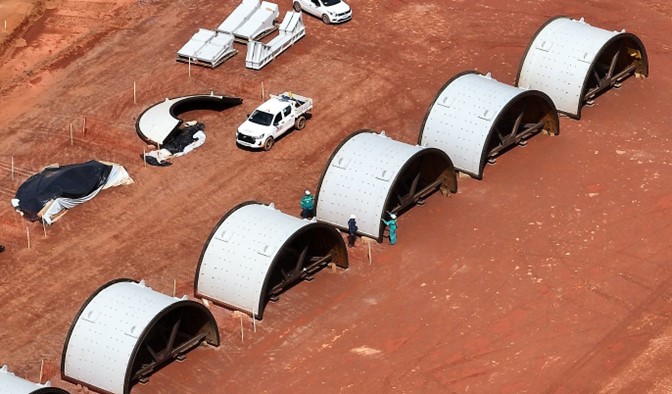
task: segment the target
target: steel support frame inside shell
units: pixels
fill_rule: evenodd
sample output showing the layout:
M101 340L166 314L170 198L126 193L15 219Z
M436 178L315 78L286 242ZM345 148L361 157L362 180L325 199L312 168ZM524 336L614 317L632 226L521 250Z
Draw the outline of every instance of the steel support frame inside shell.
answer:
M186 297L180 299L157 292L146 286L143 281L122 278L110 281L94 292L83 305L75 317L65 340L61 362L61 374L64 380L90 387L101 392L116 394L128 394L135 383L146 382L152 373L175 359L182 360L187 352L202 343L219 346L219 332L215 319L205 306Z
M389 213L401 214L439 189L444 195L457 192L457 178L453 163L446 153L438 149L418 146L398 141L370 129L362 129L345 138L333 152L324 170L318 185L316 200L316 219L347 231L349 216L355 214L358 227L358 234L371 237L382 243L385 226L381 219L387 219Z
M544 92L523 89L502 83L492 78L490 74L484 75L476 71L467 71L455 75L440 90L426 113L418 139L420 145L442 149L452 160L456 169L481 180L486 163L494 164L496 158L516 145L525 145L530 137L542 131L547 134L555 135L559 134L559 123L557 111L551 99Z
M516 78L516 85L523 88L537 89L549 95L560 112L576 119L581 118L581 109L584 104L591 104L594 99L613 87L620 87L622 81L633 75L639 78L647 77L649 72L647 52L641 40L635 35L624 31L610 31L591 26L582 20L571 19L565 16L558 16L550 19L542 25L532 38L522 59Z
M266 205L255 201L247 201L233 208L216 225L205 244L196 271L194 282L194 291L197 296L211 300L220 305L248 313L257 319L261 320L268 300L277 301L279 294L303 280L312 280L314 274L330 263L347 270L349 264L346 246L340 232L331 226L312 220L300 219L277 210L273 204Z

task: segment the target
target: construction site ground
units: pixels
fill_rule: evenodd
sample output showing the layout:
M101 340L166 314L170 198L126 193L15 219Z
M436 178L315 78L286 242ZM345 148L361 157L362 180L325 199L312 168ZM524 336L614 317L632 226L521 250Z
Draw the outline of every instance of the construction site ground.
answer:
M245 47L236 43L239 54L214 70L176 62L176 51L201 27L215 29L238 3L197 0L13 0L0 2L0 242L8 248L0 257L0 363L30 381L48 381L75 394L87 390L60 379L60 364L64 340L78 310L96 288L115 278L143 279L156 291L193 296L194 271L211 230L228 210L246 200L273 202L281 211L298 216L303 189L314 190L334 148L353 131L370 128L407 143L416 143L424 115L440 88L456 73L476 69L512 85L526 46L541 25L556 14L584 19L593 26L636 33L648 49L650 78L629 79L585 108L579 121L563 117L559 136L538 135L486 167L483 181L460 176L458 193L447 198L437 193L399 218L398 245L359 242L350 254L350 270L326 269L282 295L279 302L269 304L261 322L210 304L221 330L221 346L194 349L183 362L173 362L131 390L135 394L255 392L274 393L398 392L551 393L668 393L672 391L672 247L672 171L669 93L672 89L672 2L649 0L632 3L607 0L505 1L352 1L354 20L334 27L304 14L307 36L259 72L244 68ZM46 165L82 162L93 159L124 164L136 183L104 191L48 228L17 216L9 203L20 183ZM206 125L207 143L166 168L145 166L140 158L145 146L135 133L135 120L145 108L166 98L212 91L244 98L244 104L224 112L196 111L183 115L185 120L197 119ZM314 115L305 128L283 137L269 153L236 148L234 130L261 101L261 83L267 94L290 90L315 99ZM291 8L291 0L279 0L282 15Z

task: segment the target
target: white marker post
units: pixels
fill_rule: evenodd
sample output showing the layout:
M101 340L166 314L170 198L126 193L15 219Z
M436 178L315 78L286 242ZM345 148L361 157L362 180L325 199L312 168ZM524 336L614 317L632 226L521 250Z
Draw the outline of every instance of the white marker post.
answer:
M46 224L44 220L42 220L42 222L44 233L45 239L47 236Z
M372 263L372 259L371 244L370 242L369 242L367 242L368 248L368 253L369 265L373 264Z
M30 235L29 227L27 225L26 227L26 231L27 241L28 249L30 249L31 248Z
M264 83L262 80L261 85L261 100L263 101L265 96L264 87Z
M43 374L44 363L44 359L41 359L41 364L40 371L39 375L38 384L42 384Z
M188 75L190 79L191 76L191 59L189 56L188 61Z
M134 104L137 104L137 92L136 81L134 81L133 84L133 100Z
M244 342L244 336L243 319L241 315L240 317L240 322L241 338L241 342Z
M176 279L174 279L173 282L173 292L172 294L174 298L176 295Z
M70 140L70 144L71 146L74 145L73 134L73 125L71 122L69 126Z
M15 180L14 169L14 158L12 155L11 160L11 179L14 180Z
M84 116L83 115L82 131L83 136L85 133L86 135L86 117Z

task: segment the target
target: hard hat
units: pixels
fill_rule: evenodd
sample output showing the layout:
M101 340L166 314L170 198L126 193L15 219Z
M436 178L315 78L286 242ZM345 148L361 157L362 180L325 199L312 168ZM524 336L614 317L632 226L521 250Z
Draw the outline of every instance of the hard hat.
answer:
M392 219L396 219L398 217L394 214L390 214L390 218Z
M309 190L305 190L305 195L311 195L311 192Z
M350 219L356 219L356 217L353 213L351 216L350 214Z

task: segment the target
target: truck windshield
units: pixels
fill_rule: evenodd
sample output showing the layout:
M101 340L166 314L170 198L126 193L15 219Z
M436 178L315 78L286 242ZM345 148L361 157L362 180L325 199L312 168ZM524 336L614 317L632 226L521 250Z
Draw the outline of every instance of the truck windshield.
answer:
M325 6L327 7L335 5L341 2L341 0L322 0L324 5Z
M256 110L255 110L249 118L249 122L250 121L254 123L266 126L271 125L271 123L273 119L273 115L262 111Z

